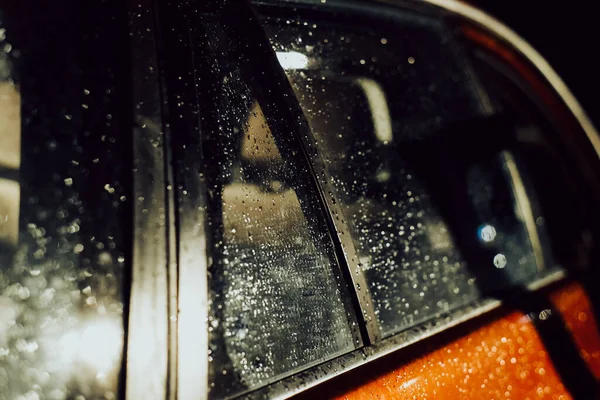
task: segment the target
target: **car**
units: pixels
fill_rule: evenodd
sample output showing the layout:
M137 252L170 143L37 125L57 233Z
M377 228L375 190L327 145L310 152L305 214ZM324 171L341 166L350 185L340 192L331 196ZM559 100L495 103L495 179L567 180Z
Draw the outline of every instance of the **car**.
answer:
M86 1L60 0L50 3L0 5L0 399L69 399L398 398L585 398L599 397L600 341L596 320L598 271L600 136L580 105L548 63L517 34L480 10L454 0L399 1L327 0Z

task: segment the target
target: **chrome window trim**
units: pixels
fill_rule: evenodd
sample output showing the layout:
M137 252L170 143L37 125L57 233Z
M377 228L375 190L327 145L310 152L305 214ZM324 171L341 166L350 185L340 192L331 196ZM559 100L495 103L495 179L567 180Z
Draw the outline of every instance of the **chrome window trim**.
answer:
M180 164L176 169L179 181L173 191L177 196L178 239L177 244L179 273L178 292L178 345L183 351L178 352L178 370L177 381L172 384L177 387L178 399L208 399L209 389L209 340L208 333L209 299L208 277L210 251L209 244L208 190L205 179L205 172L200 123L199 86L194 84L194 101L188 115L195 119L193 126L188 132L179 132L185 139L185 159L177 160ZM194 66L194 54L196 49L192 44L191 36L188 36L190 62L192 66L193 82L198 82L197 72ZM196 136L197 142L188 142L191 136ZM189 31L191 23L186 17L187 28ZM190 193L186 190L192 187L196 188ZM181 164L187 165L186 169L181 168Z
M543 271L546 267L544 257L544 253L537 224L536 224L530 199L528 195L524 182L514 157L509 151L504 151L500 154L511 181L512 190L514 195L521 218L525 226L530 242L534 256L534 259L539 272Z
M166 168L168 151L162 115L161 88L157 47L154 4L153 0L131 1L127 4L130 36L132 85L131 90L134 164L133 203L134 232L126 356L126 369L125 398L132 400L161 400L176 398L175 386L169 383L176 373L177 338L173 331L176 327L176 318L169 317L174 312L172 299L177 298L173 290L177 283L177 268L173 254L174 236L172 209L172 197L166 189L167 183L172 181Z

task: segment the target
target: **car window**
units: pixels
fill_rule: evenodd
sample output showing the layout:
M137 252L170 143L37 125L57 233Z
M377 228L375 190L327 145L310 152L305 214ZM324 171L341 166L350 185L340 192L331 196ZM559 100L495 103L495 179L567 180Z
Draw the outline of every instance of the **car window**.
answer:
M360 343L357 333L356 318L348 300L348 290L341 277L323 210L306 162L298 163L290 158L301 152L289 131L274 131L267 118L253 82L244 71L245 65L227 31L223 29L218 18L205 14L194 20L193 37L199 50L194 60L203 96L199 111L202 116L201 133L208 196L209 276L209 371L212 397L221 398L257 388L280 378L355 349Z
M474 300L483 293L492 293L528 282L537 276L542 261L533 246L531 232L524 220L532 218L527 196L523 191L518 159L510 139L514 129L509 120L496 117L476 82L452 34L441 21L407 13L383 14L375 18L332 10L330 15L301 10L292 17L274 8L264 9L263 18L265 29L305 112L329 178L324 184L334 187L332 195L340 205L359 257L359 266L365 275L383 336L387 336Z
M124 337L124 302L131 235L130 190L131 157L128 125L123 123L129 108L121 101L126 98L119 85L127 71L115 55L115 32L97 34L96 26L108 27L116 14L109 3L88 2L89 11L94 13L94 23L71 26L62 14L45 5L25 10L18 5L3 7L0 18L0 399L117 398Z

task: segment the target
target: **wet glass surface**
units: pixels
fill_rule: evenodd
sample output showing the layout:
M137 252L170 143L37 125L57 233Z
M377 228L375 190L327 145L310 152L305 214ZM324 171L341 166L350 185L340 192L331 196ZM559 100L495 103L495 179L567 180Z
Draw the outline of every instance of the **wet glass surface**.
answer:
M129 163L128 131L122 131L122 119L128 108L123 106L119 89L121 65L107 54L119 54L112 37L122 26L111 3L89 2L85 12L69 2L57 2L79 14L80 23L73 22L72 17L46 5L24 10L19 5L3 8L0 20L0 399L112 399L117 398L124 336L123 319L124 270L129 256L127 244L131 235L129 211ZM102 36L100 28L113 32Z
M264 22L281 65L285 69L307 117L326 169L331 177L334 198L340 203L364 271L375 306L375 314L385 337L473 300L483 292L493 292L529 281L537 274L537 267L507 163L501 152L511 144L503 141L503 132L510 136L512 126L501 121L491 121L486 118L485 99L481 97L460 49L449 32L437 21L409 14L370 20L364 15L358 17L339 12L334 20L307 12L291 18L273 8L265 12Z
M291 132L275 132L265 116L251 79L244 75L244 60L234 51L235 45L214 18L207 16L197 20L196 40L202 51L195 60L206 102L200 110L205 119L202 134L208 193L209 237L211 252L209 271L209 368L212 397L219 398L259 387L280 378L352 350L358 346L355 317L348 304L347 288L342 282L334 251L314 184L311 180L307 164L291 160L300 152Z

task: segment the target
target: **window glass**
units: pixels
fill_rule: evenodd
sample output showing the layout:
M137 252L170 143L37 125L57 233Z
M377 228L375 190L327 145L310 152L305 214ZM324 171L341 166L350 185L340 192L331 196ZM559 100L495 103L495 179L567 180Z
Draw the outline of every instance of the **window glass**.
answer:
M394 333L477 298L483 292L494 292L529 280L536 275L538 268L524 221L526 202L519 201L515 187L515 159L510 151L511 124L487 116L486 105L452 36L440 22L409 14L382 14L370 20L367 13L356 16L334 11L326 17L312 12L300 12L293 18L284 18L275 8L264 11L263 18L267 32L304 110L331 181L336 199L341 205L373 298L376 316L384 336Z
M538 228L541 241L547 245L543 247L546 268L553 268L558 264L569 270L578 271L587 269L593 263L590 251L594 229L590 227L596 219L592 215L597 207L586 205L585 195L578 192L583 188L591 187L582 180L580 166L573 165L585 158L579 155L575 156L568 154L574 144L571 134L564 132L578 129L571 126L565 128L565 110L555 103L548 107L540 107L539 99L526 91L534 85L518 75L486 50L474 45L470 48L472 56L471 60L496 110L514 120L515 130L515 139L519 144L520 160L527 172L527 181L535 190L536 205L540 209L535 221Z
M347 289L341 280L334 252L314 183L311 179L306 162L297 162L298 148L293 139L293 132L273 132L252 82L244 73L244 61L235 53L235 47L216 19L204 15L197 23L198 28L207 30L194 32L203 52L196 58L205 104L201 105L203 150L209 199L209 232L211 244L211 264L209 268L209 328L211 396L220 398L256 388L289 374L355 349L358 345L355 318L349 306Z
M16 3L0 13L0 399L66 399L95 398L112 399L117 398L124 336L123 318L124 268L129 258L129 242L131 234L129 205L130 171L129 130L122 127L128 108L122 101L125 97L118 84L126 69L112 56L118 48L114 36L122 26L114 2L87 2L88 14L73 4L58 2L90 24L72 24L72 14L61 14L47 4L24 10ZM97 25L109 33L98 35Z

